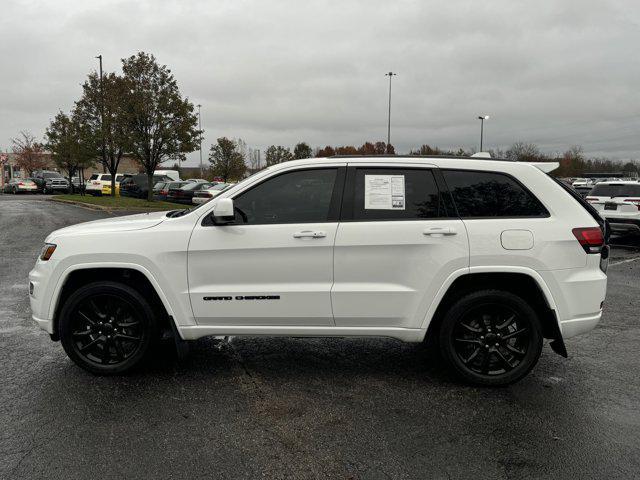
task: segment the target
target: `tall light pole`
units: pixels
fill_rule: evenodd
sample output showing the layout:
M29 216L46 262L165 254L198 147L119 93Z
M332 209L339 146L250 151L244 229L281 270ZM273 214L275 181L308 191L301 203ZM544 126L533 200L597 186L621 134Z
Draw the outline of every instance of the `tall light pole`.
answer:
M384 75L389 77L389 86L388 107L388 127L387 146L387 150L389 149L390 141L390 127L391 105L391 84L392 76L396 76L397 74L390 71L390 72Z
M102 145L101 145L103 165L103 171L107 172L106 171L106 148L104 126L104 105L103 82L102 56L101 54L95 57L95 58L99 60L99 78L100 98L101 120L101 139Z
M198 107L199 127L200 132L199 137L199 146L200 168L200 173L201 179L203 176L203 170L202 149L202 138L201 117L201 103L196 106Z
M480 150L478 151L482 152L483 150L483 128L484 120L488 120L490 117L489 115L486 115L482 116L478 116L478 120L479 118L481 121L481 126L480 145Z

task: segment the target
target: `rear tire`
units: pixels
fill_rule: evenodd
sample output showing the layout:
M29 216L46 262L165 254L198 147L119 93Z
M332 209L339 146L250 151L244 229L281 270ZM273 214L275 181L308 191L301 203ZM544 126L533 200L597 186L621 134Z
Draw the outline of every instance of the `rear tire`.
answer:
M158 335L154 312L150 305L139 292L125 284L109 281L98 281L77 289L65 302L60 313L59 332L61 343L68 356L81 368L98 375L114 375L128 372L140 364L157 340Z
M540 357L543 341L540 324L537 314L522 298L507 291L495 290L482 290L465 295L453 304L444 316L440 329L439 340L442 356L457 374L470 383L486 386L505 386L522 379L535 365Z

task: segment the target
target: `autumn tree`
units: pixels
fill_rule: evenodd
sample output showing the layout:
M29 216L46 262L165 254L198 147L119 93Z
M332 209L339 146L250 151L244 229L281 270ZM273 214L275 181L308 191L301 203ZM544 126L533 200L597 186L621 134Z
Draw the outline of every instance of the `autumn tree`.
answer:
M20 131L20 137L12 138L13 152L17 156L16 163L18 166L30 176L35 170L44 169L46 165L46 159L44 153L44 149L42 144L36 141L35 137L29 131Z
M72 178L79 169L90 166L95 161L95 147L92 145L91 134L88 127L81 122L76 115L68 115L60 111L51 122L46 131L47 144L46 146L52 155L52 159L59 168L67 173L70 184L73 188Z
M107 172L111 173L111 195L115 196L116 192L115 185L116 176L120 162L126 150L129 136L125 105L127 94L126 85L123 78L114 73L104 74L102 80L97 73L91 73L82 87L82 96L76 103L74 115L85 130L85 147L94 150L94 155L99 161Z
M294 146L293 157L296 159L303 159L310 158L313 153L311 147L305 142L300 142Z
M188 99L181 96L177 83L170 70L164 65L159 65L153 55L141 52L122 61L123 78L125 87L124 105L126 124L126 149L142 167L148 178L148 201L153 201L153 173L163 161L181 159L184 155L197 149L201 133L197 128L198 119L194 106Z
M246 167L243 156L238 146L238 143L226 137L217 138L217 143L211 146L209 157L212 173L216 176L222 177L224 182L226 182L231 179L235 180L243 177L246 171Z
M281 163L287 161L292 160L293 156L288 148L281 146L270 145L265 152L266 165L269 166Z
M321 148L316 152L316 157L327 157L334 156L335 152L334 148L330 146L325 146L327 147Z

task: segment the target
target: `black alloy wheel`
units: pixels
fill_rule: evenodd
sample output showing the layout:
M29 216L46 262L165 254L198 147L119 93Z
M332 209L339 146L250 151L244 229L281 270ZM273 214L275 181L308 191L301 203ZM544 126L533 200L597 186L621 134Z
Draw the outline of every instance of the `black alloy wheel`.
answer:
M155 326L153 310L143 297L135 289L123 284L107 281L94 283L83 287L70 296L63 306L60 317L60 338L65 351L74 362L86 370L99 374L115 374L127 371L139 364L147 352L155 336Z
M484 385L504 385L512 383L520 379L528 373L538 360L541 350L543 341L537 316L528 304L521 298L508 292L498 291L483 291L473 293L462 298L451 307L442 324L440 341L443 355L461 376L473 383Z

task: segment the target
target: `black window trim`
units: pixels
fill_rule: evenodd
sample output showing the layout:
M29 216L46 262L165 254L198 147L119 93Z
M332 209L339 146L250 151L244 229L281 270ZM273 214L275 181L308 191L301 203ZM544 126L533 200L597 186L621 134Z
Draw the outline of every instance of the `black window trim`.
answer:
M541 219L550 218L551 215L548 209L541 200L528 189L525 185L512 175L508 173L500 171L459 168L440 168L440 173L442 176L442 180L445 185L458 216L462 220L488 220L503 219L507 220L512 219ZM518 185L528 194L530 195L539 203L546 213L547 214L540 215L501 216L493 215L494 216L464 217L460 216L453 194L448 186L444 177L444 171L461 171L466 172L489 173L502 175L507 177L514 181Z
M457 211L449 212L449 207L453 206L455 209L455 204L444 202L443 205L446 211L446 216L423 218L398 218L376 219L354 219L354 207L356 170L360 169L367 170L410 170L429 171L433 174L435 183L441 197L444 193L451 198L450 194L439 174L439 168L431 165L419 166L414 165L408 166L401 164L397 165L381 164L370 165L364 164L351 164L347 166L347 172L342 201L342 214L339 221L353 223L386 222L400 222L398 221L425 222L458 219Z
M342 205L342 198L344 191L346 171L347 167L342 163L337 165L326 165L310 166L285 170L273 175L266 177L248 188L237 193L231 198L234 200L238 197L248 192L262 184L283 175L302 171L319 170L327 170L331 169L336 170L336 177L330 202L329 207L328 217L326 221L301 222L288 222L249 224L232 222L223 224L215 224L212 219L213 211L206 215L201 222L201 226L242 226L246 227L270 225L305 224L335 223L339 222Z

